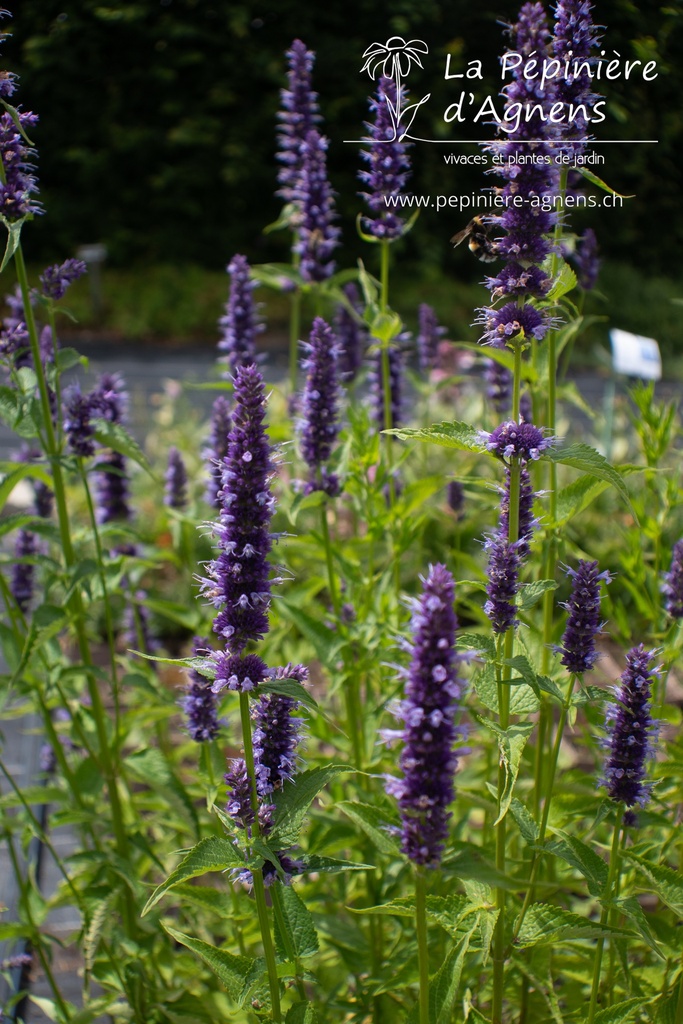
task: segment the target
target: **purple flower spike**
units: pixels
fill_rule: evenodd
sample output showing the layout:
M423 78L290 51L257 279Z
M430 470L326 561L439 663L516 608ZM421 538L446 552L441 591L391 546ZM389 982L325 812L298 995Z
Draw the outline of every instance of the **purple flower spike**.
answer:
M339 345L339 371L341 379L348 384L354 380L358 373L362 364L364 348L367 340L367 328L350 313L345 306L339 305L335 320L335 331ZM356 286L351 281L342 289L351 307L361 316L363 309Z
M242 829L249 829L254 822L254 814L251 802L251 786L247 771L246 762L242 759L234 759L224 778L228 788L226 810L227 814L235 820Z
M589 111L599 96L592 91L593 80L588 68L594 70L599 60L597 53L600 43L597 27L593 24L591 14L593 7L589 0L558 0L555 10L556 19L553 46L553 56L562 61L570 59L570 67L581 71L578 75L572 73L557 80L556 99L565 104L565 111L570 104L576 109L573 122L565 124L565 137L581 140L587 138ZM585 142L573 142L568 150L578 156L585 148Z
M402 737L404 745L398 762L404 777L387 779L387 792L397 799L401 814L401 849L415 864L438 867L448 833L449 807L454 798L454 776L458 759L453 749L457 734L454 719L459 707L462 685L457 673L458 659L454 649L457 621L453 607L455 592L453 578L444 565L436 565L431 568L420 598L415 603L411 629L413 635L412 658L400 715L404 723Z
M437 316L433 308L425 303L419 305L418 315L419 325L417 344L420 370L425 374L437 367L439 342L446 332L446 328L439 326Z
M507 460L514 458L518 459L523 463L539 459L543 451L553 446L555 439L544 436L542 429L526 422L516 423L512 420L502 424L491 433L481 432L481 436L488 450Z
M237 254L226 267L231 279L229 298L225 308L225 313L218 322L223 335L218 344L219 351L225 354L223 359L228 365L230 375L234 375L238 367L256 362L256 336L264 329L257 317L252 292L258 284L250 279L250 268L245 256Z
M463 486L459 481L453 480L447 484L447 501L450 508L456 515L458 519L462 519L465 502L465 495Z
M13 563L10 584L10 590L20 610L24 613L28 612L32 602L34 594L35 566L32 562L18 562ZM15 559L34 558L38 551L38 547L36 535L28 530L20 529L18 533L15 548Z
M28 146L9 112L4 112L0 118L0 158L3 168L3 180L0 184L0 214L10 223L19 221L25 217L43 213L42 207L32 197L38 193L37 181L33 173L35 151ZM29 112L18 112L18 117L22 130L28 134L38 122L38 116Z
M265 408L265 390L262 375L255 365L238 368L234 382L233 428L230 435L227 455L223 464L223 504L220 520L215 529L221 553L208 565L208 577L202 581L202 592L219 611L213 623L213 630L225 639L230 654L239 654L251 640L260 640L268 630L268 613L271 591L267 558L272 545L269 527L275 503L269 487L273 468L270 445L264 428Z
M402 235L405 221L387 206L387 197L394 197L404 192L410 173L410 165L406 143L398 141L396 128L389 104L396 110L396 86L393 80L382 77L378 81L377 97L370 100L370 110L374 117L374 124L366 123L370 136L369 149L361 151L361 157L369 166L369 170L359 172L359 178L369 191L361 193L373 215L362 219L363 230L378 240L394 241Z
M78 384L74 384L64 392L64 415L63 426L70 449L77 456L87 458L92 456L95 451L94 434L94 426L91 421L92 417L98 414L97 404L92 395L83 395Z
M311 87L311 76L315 55L313 51L309 51L301 40L295 39L286 54L289 66L288 77L288 88L281 91L281 110L277 115L280 122L278 133L279 151L276 158L283 165L278 172L278 180L281 186L277 194L289 202L296 202L301 173L302 159L302 146L309 132L321 121L316 94Z
M598 572L598 561L579 560L576 570L566 567L566 572L572 579L572 591L569 601L563 606L569 611L561 646L557 651L562 653L561 663L573 674L581 674L591 669L599 656L595 647L595 639L602 627L600 611L600 582L611 583L611 577L608 571Z
M516 624L516 615L515 598L519 588L520 555L517 543L510 543L504 534L498 533L486 539L485 548L489 555L487 574L487 600L483 609L491 621L493 631L497 634L505 633Z
M253 737L258 793L261 798L283 787L284 783L292 778L296 769L297 758L296 751L300 738L303 720L292 714L300 706L295 699L275 694L267 694L260 698L255 711L255 726ZM308 669L302 665L288 665L273 672L274 679L294 679L304 684L308 677Z
M587 228L578 243L574 255L574 262L576 266L578 282L583 291L592 291L596 285L601 263L598 254L597 240L594 232L591 228Z
M228 450L228 442L231 425L230 411L228 401L222 396L218 396L213 405L211 419L211 430L208 445L203 454L209 468L209 480L206 493L206 500L217 509L221 508L220 497L222 486L222 464Z
M651 785L645 782L646 760L654 754L654 743L656 739L656 729L651 716L650 703L652 685L658 670L649 668L656 651L646 651L642 644L629 651L626 657L626 668L620 679L621 685L615 689L616 702L608 707L607 718L611 726L606 745L609 752L605 767L605 784L609 797L616 802L623 803L629 808L635 805L644 806L649 800ZM634 816L630 815L626 823L634 823Z
M165 478L165 491L164 502L168 507L179 510L185 509L187 502L187 473L184 461L181 454L176 447L172 446L169 450L168 457L168 466Z
M496 412L502 414L509 411L511 405L513 377L510 371L505 366L491 359L485 359L484 378L487 386L486 391L487 397L491 402Z
M128 396L122 376L117 373L104 373L99 379L97 387L92 393L93 406L97 410L96 414L113 423L123 423L127 417L128 405Z
M188 732L194 741L200 743L213 740L219 734L219 725L216 706L216 697L206 679L193 669L190 674L190 684L187 693L180 703L186 717ZM193 655L198 656L207 655L207 644L200 637L195 637L193 643Z
M292 251L300 256L300 271L305 282L322 282L334 273L335 263L331 256L339 244L340 231L334 224L337 215L334 210L333 195L327 176L326 155L329 141L312 128L306 136L302 146L302 164L298 188L295 197L300 210L300 221L297 225L297 237Z
M485 330L480 341L484 344L489 344L501 347L512 341L534 339L541 341L555 321L541 311L528 303L520 307L513 301L499 308L482 308L475 323L485 326Z
M57 300L61 300L69 286L87 272L86 264L81 260L70 258L61 264L49 266L40 277L41 288L43 296Z
M125 457L118 452L113 451L101 458L98 463L99 468L96 481L97 515L98 522L102 525L115 521L124 521L130 519L128 472Z
M252 654L241 657L237 655L230 655L223 651L216 652L211 656L216 666L216 675L211 689L215 695L226 689L236 692L251 692L268 676L268 669L264 662L256 655Z
M673 618L683 618L683 538L674 545L671 562L670 571L664 574L665 583L662 589L665 596L665 607L669 615Z
M301 450L303 458L312 473L307 491L325 490L333 496L338 492L338 482L333 474L323 474L324 464L329 458L339 430L338 413L339 391L338 357L339 353L335 336L330 328L322 318L318 317L314 320L309 343L303 343L307 357L302 364L306 374L302 404L301 437Z
M516 549L520 559L524 559L529 555L530 543L534 530L539 524L533 514L533 505L534 495L529 472L524 463L520 469L520 483L518 529L518 538L516 544ZM504 538L508 538L509 528L510 484L510 469L506 466L506 484L501 500L499 524L499 532Z

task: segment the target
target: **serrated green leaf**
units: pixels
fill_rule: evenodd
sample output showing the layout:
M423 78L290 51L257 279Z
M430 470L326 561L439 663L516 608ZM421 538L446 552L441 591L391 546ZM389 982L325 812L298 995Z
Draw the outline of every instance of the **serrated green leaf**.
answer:
M577 171L588 180L603 190L613 195L626 199L635 198L635 195L623 195L617 192L608 185L598 176L588 168L584 166L577 166L572 169Z
M557 497L557 511L555 521L548 524L551 529L564 525L576 515L583 511L602 493L608 488L609 482L605 480L596 480L591 474L580 477L567 486L558 490Z
M373 870L375 866L367 863L326 857L315 855L309 855L311 856L296 858L304 863L304 867L302 873L337 873L349 870L357 871L360 870Z
M635 896L629 896L614 900L614 905L618 907L625 916L634 923L647 945L659 956L664 959L663 955L649 925L647 918L638 900Z
M482 652L489 660L495 660L497 656L495 641L489 636L471 633L462 633L457 635L457 647L468 650Z
M521 947L528 947L556 942L561 939L565 941L570 939L582 937L607 936L614 931L607 926L572 913L558 906L536 903L529 907L518 935L516 944Z
M430 980L429 991L429 1012L430 1024L446 1024L450 1021L460 982L464 960L469 946L470 939L475 929L476 924L448 954L437 974Z
M597 1012L594 1019L595 1024L622 1024L632 1018L636 1010L643 1008L643 1001L642 997L634 997Z
M535 727L533 722L526 722L514 724L503 730L495 723L481 716L476 715L477 720L486 728L495 734L505 774L505 782L500 804L499 815L494 824L498 824L507 814L510 804L514 787L517 777L523 751L529 736Z
M300 1003L292 1005L287 1012L285 1019L285 1024L318 1024L318 1018L316 1008L310 1003Z
M120 423L115 423L101 419L94 419L92 423L94 428L94 436L98 443L105 447L117 452L132 460L139 465L148 473L153 476L152 470L146 457L137 442Z
M245 864L244 857L230 840L212 836L203 839L185 855L182 861L163 883L156 888L145 905L141 916L145 916L165 894L179 884L210 872L221 871L234 867L244 868Z
M666 866L652 863L645 858L630 852L626 851L625 855L632 861L637 864L650 883L654 892L679 918L683 918L683 878L680 873Z
M184 786L175 773L162 750L152 747L129 754L125 761L126 767L142 781L158 792L175 805L191 827L197 837L199 833L199 827L197 811Z
M574 289L577 283L577 278L575 273L567 262L562 261L562 265L559 273L555 279L547 296L547 301L556 303L565 295Z
M624 481L614 468L602 455L589 445L577 443L554 449L547 449L544 454L554 462L578 469L598 479L604 480L614 487L627 505L637 524L638 518L630 500Z
M58 370L62 372L70 369L77 365L87 365L88 361L86 357L81 355L75 348L64 348L57 351L56 358L56 366Z
M555 580L539 580L528 584L521 584L519 591L519 597L518 604L520 608L525 609L532 607L545 592L557 589L558 585Z
M560 837L559 841L554 840L547 843L545 847L546 851L564 860L579 871L586 880L590 894L595 897L603 896L607 882L608 874L607 864L599 857L591 847L562 830L550 829L554 834Z
M198 955L213 971L225 987L233 999L239 1001L244 988L245 980L252 970L256 961L247 957L235 955L224 950L218 949L203 941L184 934L162 922L165 931L176 941Z
M260 682L258 688L259 693L270 693L291 698L297 701L301 704L313 710L317 710L318 706L317 702L309 692L298 680L292 679L276 679Z
M345 765L332 765L310 769L296 775L294 781L285 785L283 789L274 794L273 801L276 808L273 818L273 827L268 837L270 845L276 849L283 849L296 843L308 809L317 795L328 783L341 774L356 771L352 767Z
M383 433L396 436L403 440L414 440L437 444L449 448L484 453L486 452L485 442L481 439L480 432L466 423L456 421L452 422L444 422L425 428L416 429L398 428L383 431Z
M291 953L297 958L303 958L315 955L319 948L318 938L311 914L301 898L291 885L279 885L277 891L288 935L288 943L280 935L280 945L286 950L291 943ZM277 935L279 924L276 914L275 921Z
M387 831L390 824L380 810L373 806L361 803L340 802L336 807L360 827L380 852L394 857L399 851L399 844L392 834Z
M522 836L527 843L531 845L537 841L539 833L539 828L535 820L531 814L518 798L513 797L510 804L510 812L518 827Z

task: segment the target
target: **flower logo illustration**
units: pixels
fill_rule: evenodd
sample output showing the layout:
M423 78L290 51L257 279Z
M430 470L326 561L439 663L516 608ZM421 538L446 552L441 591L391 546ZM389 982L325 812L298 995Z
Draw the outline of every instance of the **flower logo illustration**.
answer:
M363 53L364 63L360 73L367 71L373 82L378 75L394 81L396 89L396 103L395 107L387 95L386 99L394 126L394 139L389 141L395 141L400 136L399 141L405 138L419 107L428 100L431 94L427 94L423 99L402 109L402 79L408 76L413 64L423 67L420 55L428 54L428 46L423 40L415 40L407 41L399 36L392 36L384 43L373 42ZM400 126L402 119L404 124Z

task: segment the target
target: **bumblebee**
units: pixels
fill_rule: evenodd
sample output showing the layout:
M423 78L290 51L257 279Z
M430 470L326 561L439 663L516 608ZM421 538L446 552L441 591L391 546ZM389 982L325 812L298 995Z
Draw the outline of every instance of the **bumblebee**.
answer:
M489 236L489 226L484 223L481 216L475 216L466 227L451 238L450 242L456 247L469 237L468 248L479 259L484 262L491 262L498 258L496 246Z

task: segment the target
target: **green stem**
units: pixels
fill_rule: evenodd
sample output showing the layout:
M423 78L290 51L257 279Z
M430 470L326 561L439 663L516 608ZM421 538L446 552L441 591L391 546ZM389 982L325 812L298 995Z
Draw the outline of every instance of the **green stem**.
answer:
M279 885L277 881L270 890L274 914L281 934L287 960L295 965L295 982L298 994L302 1002L306 1002L306 994L303 979L303 970L300 958L297 955L287 925L282 904Z
M268 916L262 868L252 868L253 889L267 970L272 1007L273 1019L279 1024L282 1020L280 1001L280 991L275 952ZM252 827L255 837L260 837L258 818L259 801L257 790L248 693L240 692L240 713L246 766L251 789L251 802L254 821Z
M415 908L419 972L419 1024L429 1024L429 958L427 932L426 899L426 877L424 868L416 865L415 874L415 887L416 897Z
M620 835L625 809L624 805L620 804L617 813L612 842L608 879L605 891L605 900L610 899L619 875L620 861ZM596 1012L601 976L602 961L605 941L603 936L598 941L595 960L592 986L587 1024L593 1024ZM607 925L610 913L607 907L603 907L600 924Z
M338 626L340 625L340 613L341 609L340 598L337 588L333 565L332 548L329 526L327 515L327 500L324 500L320 507L321 511L321 530L323 538L328 577L328 583L332 605Z

